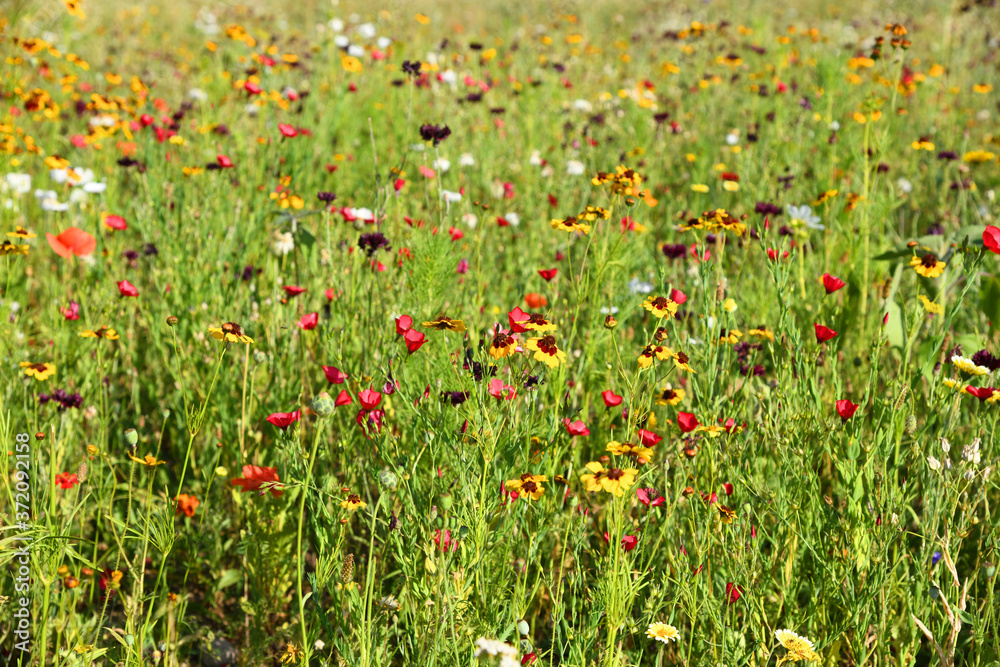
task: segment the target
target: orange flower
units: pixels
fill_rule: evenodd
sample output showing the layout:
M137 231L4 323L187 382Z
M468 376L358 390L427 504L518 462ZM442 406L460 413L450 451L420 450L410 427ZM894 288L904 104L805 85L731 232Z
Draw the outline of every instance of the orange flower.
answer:
M56 236L46 234L49 245L60 257L67 257L74 255L82 257L92 254L96 247L96 239L90 234L76 227L71 227Z
M175 512L178 516L182 513L188 517L193 517L197 508L200 504L200 501L194 496L186 494L178 494Z
M251 465L244 465L242 469L244 477L231 480L231 484L235 486L241 486L244 492L253 491L261 489L260 495L269 490L275 498L279 497L284 493L280 488L280 480L275 467L263 467Z
M548 305L547 299L543 296L537 293L528 293L525 297L525 304L531 309L537 309Z

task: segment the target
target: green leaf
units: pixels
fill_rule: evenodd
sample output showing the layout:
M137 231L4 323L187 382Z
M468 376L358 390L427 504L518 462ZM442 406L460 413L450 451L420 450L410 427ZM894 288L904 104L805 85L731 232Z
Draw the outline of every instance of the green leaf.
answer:
M216 591L219 591L232 585L242 580L243 574L241 570L237 569L230 569L224 571L216 586Z
M888 310L889 318L885 328L886 334L891 346L903 348L905 344L905 328L903 312L899 305L894 301L888 303Z
M980 307L989 320L993 330L1000 330L1000 277L983 278L980 293Z

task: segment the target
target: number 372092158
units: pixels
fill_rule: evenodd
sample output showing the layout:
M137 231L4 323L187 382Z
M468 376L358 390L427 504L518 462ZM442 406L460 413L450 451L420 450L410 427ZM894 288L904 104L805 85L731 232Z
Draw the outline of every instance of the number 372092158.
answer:
M16 441L15 468L14 478L15 482L15 522L25 522L30 519L30 453L30 436L26 433L18 433L15 437Z

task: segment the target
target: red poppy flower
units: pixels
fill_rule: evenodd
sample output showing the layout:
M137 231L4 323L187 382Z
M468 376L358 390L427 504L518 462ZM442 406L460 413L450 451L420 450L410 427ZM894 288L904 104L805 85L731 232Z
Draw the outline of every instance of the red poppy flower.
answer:
M301 413L300 409L289 413L273 413L266 418L266 421L283 430L286 430L290 425L299 420Z
M121 296L126 297L137 297L139 293L136 287L127 280L124 280L117 283L118 288Z
M340 392L335 400L335 406L338 407L352 403L353 400L346 389Z
M694 431L700 425L695 415L691 413L679 412L677 418L677 422L682 432L688 433Z
M616 394L611 390L609 389L602 392L602 397L606 407L614 407L619 405L623 402L623 397Z
M302 316L297 323L297 326L304 330L314 330L318 324L318 312L314 312Z
M665 498L658 493L654 488L639 488L636 492L636 496L640 502L648 507L655 507L665 504Z
M404 337L405 343L409 354L412 354L418 350L426 341L424 334L414 329L411 329L405 332Z
M330 303L332 302L336 295L334 288L329 288L324 291L324 295Z
M727 604L731 605L739 600L743 593L743 587L730 582L726 586L726 590Z
M822 282L827 294L833 293L844 287L846 283L842 280L828 273L824 273L822 276Z
M564 424L568 432L572 436L586 436L590 435L590 431L582 420L578 420L571 422L569 418L564 418Z
M825 326L818 324L814 324L816 338L818 343L822 344L838 335L837 332Z
M853 403L848 399L837 400L835 406L837 412L844 422L852 418L859 406Z
M403 335L412 328L412 317L407 315L403 315L395 319L396 331L397 335Z
M78 478L76 474L64 472L56 475L55 478L55 483L59 485L63 489L72 489L78 482Z
M252 95L257 95L262 93L262 90L259 85L248 80L244 85L245 91Z
M121 231L127 229L127 224L123 217L116 215L109 215L111 214L105 216L103 221L104 225L110 229Z
M282 287L285 293L290 297L294 297L306 291L306 288L301 287L297 286L287 285Z
M541 270L538 271L539 275L547 282L551 281L558 273L558 268L551 268L553 269Z
M298 133L295 128L295 127L289 124L279 123L278 128L281 134L286 137L291 138L296 137Z
M343 384L349 375L335 367L331 366L322 366L327 380L331 384Z
M999 390L993 388L966 386L966 392L982 401L986 401L992 397L994 393L998 392Z
M284 493L280 488L280 480L275 467L263 467L251 465L244 465L242 469L244 477L230 480L232 485L242 487L243 492L254 491L263 488L260 495L269 490L275 498L279 497Z
M997 254L1000 254L1000 228L994 226L988 225L983 233L983 241L986 248Z
M651 431L644 429L638 429L638 436L641 443L646 447L652 447L659 443L662 439L662 437Z
M65 258L74 255L81 257L91 255L96 247L96 239L90 234L76 227L70 227L57 236L45 234L49 244L58 255Z
M364 410L368 411L372 410L379 405L382 397L381 393L370 388L364 390L359 393L359 399Z
M731 496L734 492L734 488L733 484L729 483L724 483L723 486L724 492L725 492L727 496Z
M633 550L637 547L638 543L638 535L625 535L621 541L622 547L625 552L629 552Z
M217 154L217 164L222 168L232 168L234 165L231 159L226 156L221 154Z

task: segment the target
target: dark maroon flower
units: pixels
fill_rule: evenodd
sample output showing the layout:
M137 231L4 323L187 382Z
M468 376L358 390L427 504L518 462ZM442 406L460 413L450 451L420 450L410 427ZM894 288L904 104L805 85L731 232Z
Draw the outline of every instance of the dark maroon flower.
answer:
M985 367L994 372L1000 369L1000 360L985 349L976 352L971 358L971 361L977 365Z
M363 233L359 238L358 244L359 248L365 251L366 254L370 259L380 248L390 252L392 248L388 239L380 232Z
M436 146L450 136L451 132L450 128L446 125L442 127L437 125L425 124L420 127L420 135L423 140L433 142L434 146Z

